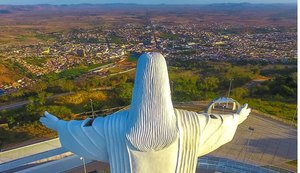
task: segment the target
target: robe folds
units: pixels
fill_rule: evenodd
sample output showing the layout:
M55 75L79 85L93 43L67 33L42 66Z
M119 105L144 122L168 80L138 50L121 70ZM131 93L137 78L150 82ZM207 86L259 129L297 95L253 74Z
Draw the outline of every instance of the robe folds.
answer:
M176 139L169 145L162 149L150 151L142 151L134 147L126 137L126 131L128 123L129 110L117 112L104 118L102 117L95 118L92 124L90 125L91 118L82 121L74 120L67 122L59 119L58 132L60 141L63 147L78 155L83 157L108 163L110 164L110 171L113 173L137 173L141 172L148 173L158 172L167 173L190 173L195 172L197 164L197 158L213 151L224 144L232 140L239 122L237 114L229 115L216 115L212 116L205 114L199 114L195 112L187 111L178 109L174 109L177 122L178 133Z

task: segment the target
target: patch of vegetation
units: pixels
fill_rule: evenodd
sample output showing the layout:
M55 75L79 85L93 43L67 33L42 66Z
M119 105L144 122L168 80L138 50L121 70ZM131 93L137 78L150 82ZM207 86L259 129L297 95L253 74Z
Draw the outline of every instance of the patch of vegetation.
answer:
M28 39L28 36L22 35L17 35L17 37L15 39L19 41L24 42Z
M79 105L90 101L88 100L91 99L95 101L103 101L107 100L107 97L105 93L97 91L89 91L91 92L84 91L80 91L66 96L61 96L55 99L54 101L56 104L63 105Z
M179 36L177 34L167 33L162 33L158 36L164 39L175 40L179 39Z
M82 65L78 67L70 68L72 69L67 69L59 73L52 72L42 76L42 79L46 81L52 81L56 79L65 79L72 80L81 75L88 72L93 69L107 64L111 62L106 62L108 63L98 64L92 64L88 66Z
M293 166L297 167L297 160L293 160L286 163L289 164Z
M0 84L7 84L11 83L15 80L19 78L19 74L18 76L16 69L7 68L7 65L5 64L0 64Z
M284 75L275 75L275 77L271 80L265 82L259 85L255 86L250 89L251 95L253 97L259 98L263 98L266 100L275 100L290 103L296 103L297 101L297 73L292 71L290 72L292 73L287 73Z
M242 33L243 29L244 28L230 28L226 29L217 29L213 32L224 35L229 35L238 34Z
M52 37L54 36L47 34L37 33L33 35L35 36L34 37L40 40L45 41L50 41L55 39L55 37Z
M34 76L31 72L30 72L23 66L19 63L17 62L11 61L7 61L9 62L2 64L10 70L15 72L20 75L24 75L30 78Z
M27 132L16 132L15 129L10 129L6 126L3 126L3 124L0 128L0 133L6 135L1 135L0 138L0 150L5 146L9 144L22 142L31 138L30 137Z
M128 55L127 61L130 62L136 62L141 54L141 53L134 52L130 52Z
M26 62L33 65L41 67L43 67L46 62L51 58L47 57L32 57L30 58L26 58Z
M74 79L76 77L80 76L80 75L85 73L88 72L89 68L86 66L80 66L82 67L78 67L70 69L65 70L59 73L58 74L58 78L70 79Z
M56 133L46 128L39 123L39 119L46 110L64 120L77 119L83 119L87 116L79 116L79 113L87 112L91 111L90 99L92 99L94 110L101 110L113 107L116 107L129 104L131 99L132 86L133 82L133 76L124 74L116 76L110 77L106 79L98 79L97 76L88 80L83 79L77 83L74 81L62 79L56 79L51 82L50 86L54 86L58 87L60 91L65 91L69 92L75 90L75 86L78 87L77 91L68 95L66 95L54 98L47 98L50 94L46 92L49 89L49 84L43 82L36 85L27 92L30 93L29 99L30 103L17 109L0 111L0 124L5 124L4 134L10 134L1 136L0 139L7 142L3 143L4 146L12 143L21 142L16 138L20 132L20 134L26 134L22 139L23 141L32 138L47 138L56 136ZM106 91L91 90L91 88L96 88L98 87L112 87L116 89Z
M129 62L136 62L138 59L134 57L130 56L129 56L127 60Z
M124 38L123 38L119 36L115 33L111 33L109 36L110 43L111 42L117 44L123 44L125 42Z
M275 66L270 66L270 67L261 71L261 74L265 76L273 76L284 75L297 72L297 68L296 64L295 66L291 66L277 65L273 65Z
M114 88L113 92L115 93L115 97L116 97L118 103L123 106L129 105L131 101L132 96L133 84L131 83L126 83L125 81L120 83Z
M296 109L297 111L297 105L295 104L291 104L283 102L267 100L268 101L265 100L252 98L249 98L241 100L241 102L246 103L248 103L250 106L251 107L255 109L268 114L273 115L286 120L297 122L297 114Z
M270 69L260 71L263 66L236 65L224 62L210 62L184 61L181 60L169 63L177 67L169 68L170 80L174 82L173 99L177 101L205 100L228 95L229 81L233 79L232 84L231 97L242 103L248 103L253 108L265 113L290 121L297 121L297 117L295 115L297 108L297 73L296 68L278 66L278 71ZM252 86L249 88L244 87L252 80L262 75L267 76L272 79Z

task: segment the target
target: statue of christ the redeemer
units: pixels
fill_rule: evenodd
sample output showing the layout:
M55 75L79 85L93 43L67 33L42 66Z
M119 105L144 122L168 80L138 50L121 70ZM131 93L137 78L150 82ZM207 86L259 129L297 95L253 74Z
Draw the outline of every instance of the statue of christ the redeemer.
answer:
M195 172L197 163L197 158L213 151L224 144L232 140L238 125L246 119L250 112L246 104L238 110L236 114L228 115L214 115L212 119L207 113L199 114L198 113L174 108L171 99L169 80L166 62L163 56L159 53L146 53L141 55L138 61L131 105L129 109L117 112L105 117L98 117L91 123L89 118L82 121L73 120L69 121L60 120L56 117L46 112L44 117L40 119L43 125L58 132L60 141L63 147L78 155L95 160L105 162L110 164L110 171L114 173L190 173Z

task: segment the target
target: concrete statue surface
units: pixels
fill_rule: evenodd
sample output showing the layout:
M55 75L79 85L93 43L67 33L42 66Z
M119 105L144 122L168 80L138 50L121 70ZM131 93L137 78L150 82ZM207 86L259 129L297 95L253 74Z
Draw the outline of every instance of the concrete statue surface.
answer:
M89 118L81 121L75 120L67 121L61 120L45 111L45 116L40 119L43 125L58 132L60 141L63 147L80 156L109 163L111 172L116 173L156 173L160 172L165 173L190 173L195 172L197 163L197 158L206 154L214 150L232 140L238 125L246 119L250 112L250 110L246 104L239 109L236 114L221 115L217 114L211 116L205 113L201 114L185 110L175 109L172 104L168 73L165 58L159 53L146 53L141 55L138 61L131 105L129 110L125 110L114 113L105 117L98 117L93 120Z

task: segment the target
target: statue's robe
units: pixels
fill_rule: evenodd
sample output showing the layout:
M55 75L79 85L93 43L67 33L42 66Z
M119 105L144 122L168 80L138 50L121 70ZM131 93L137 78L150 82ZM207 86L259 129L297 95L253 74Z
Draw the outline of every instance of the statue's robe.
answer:
M219 115L209 116L205 114L199 114L185 110L175 109L175 113L177 120L177 125L179 130L178 139L174 141L176 148L173 144L161 150L148 152L138 151L133 152L126 138L126 125L129 112L127 110L118 112L103 118L96 118L91 125L86 126L91 119L87 119L82 121L73 120L68 122L60 120L58 132L60 141L63 147L80 156L109 163L112 173L134 173L142 171L152 173L158 172L167 173L172 173L176 172L181 173L194 173L197 165L197 158L210 152L213 151L222 145L232 140L238 124L238 115ZM134 154L141 152L141 157L145 158L146 163L140 162L136 164L130 164L134 162ZM165 153L159 153L169 147L173 147ZM150 155L152 152L155 160ZM146 158L154 160L150 162ZM144 157L143 153L148 155ZM154 153L158 153L156 157Z
M164 57L158 53L148 53L142 55L138 61L131 105L129 110L124 110L102 118L96 118L91 125L89 118L83 121L74 121L67 122L60 120L58 124L58 133L62 146L78 155L91 159L98 160L109 163L110 167L112 173L154 173L158 172L167 173L190 173L195 172L198 157L208 153L216 149L222 145L232 140L238 124L238 115L214 115L214 116L187 111L174 109L172 102L167 67Z

